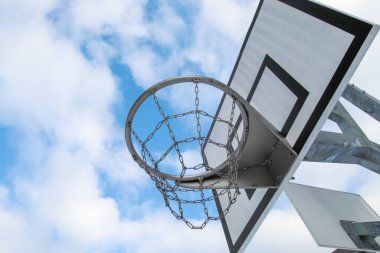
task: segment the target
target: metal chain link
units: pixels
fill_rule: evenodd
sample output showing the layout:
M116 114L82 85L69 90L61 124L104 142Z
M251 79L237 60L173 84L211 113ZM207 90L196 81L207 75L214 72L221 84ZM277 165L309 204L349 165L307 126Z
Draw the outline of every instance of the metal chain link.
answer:
M240 140L234 122L236 102L236 98L232 97L231 112L229 116L229 120L225 120L217 116L213 116L200 109L199 88L199 80L194 79L195 101L194 99L195 110L167 116L162 108L154 91L151 94L162 118L157 124L152 132L148 135L146 139L142 140L131 126L130 131L141 147L141 154L143 162L139 164L149 175L164 198L165 204L176 218L183 221L186 225L193 229L203 229L210 220L218 220L224 217L229 211L232 204L236 202L239 191L233 189L237 189L237 181L238 159L240 156L240 150L234 150L233 146L233 142L237 140L238 146L240 141L245 141L245 136ZM205 144L211 144L226 150L228 169L225 171L216 173L220 178L211 184L204 185L203 178L199 177L199 183L200 187L196 189L181 187L180 184L182 179L185 175L187 170L191 170L196 171L201 169L212 170L213 168L208 165L204 150ZM180 180L175 182L169 180L151 172L148 169L147 158L152 164L155 170L160 171L158 166L169 154L174 148L181 166ZM187 138L181 140L177 140L171 127L170 120L187 116L194 114L196 119L196 124L197 136ZM228 132L226 144L220 143L202 135L201 116L210 118L217 122L228 125ZM165 124L173 143L156 161L146 146L154 137L163 124ZM191 167L186 167L179 145L193 142L197 142L200 148L202 159L202 163L196 165ZM189 220L184 217L184 204L198 204L202 206L205 217L204 221L198 226L193 225ZM229 203L222 213L216 216L212 216L208 207L207 203L222 195L226 195L228 199ZM229 182L226 187L216 191L210 196L205 196L205 190L209 190L215 185L223 181ZM186 199L181 196L189 192L200 193L200 199Z
M195 79L194 81L195 85L195 107L196 125L197 123L196 127L198 135L198 142L201 154L203 164L207 163L206 162L206 157L204 151L204 143L201 139L202 134L201 131L202 130L200 122L199 100L199 84L198 86L199 79Z
M177 152L178 158L182 168L181 176L182 178L184 174L186 170L185 171L185 167L183 157L180 151L179 146L176 141L175 137L170 125L169 120L167 120L167 118L154 92L152 95L160 113L163 116L165 124L166 125L169 132L169 134L171 138L174 143L176 152Z

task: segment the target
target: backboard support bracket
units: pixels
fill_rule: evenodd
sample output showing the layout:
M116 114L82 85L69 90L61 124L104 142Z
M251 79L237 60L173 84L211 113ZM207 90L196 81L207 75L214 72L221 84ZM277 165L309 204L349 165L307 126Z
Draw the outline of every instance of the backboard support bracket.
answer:
M271 152L267 158L261 166L257 166L245 168L239 170L239 175L238 182L240 188L249 189L253 189L265 187L266 188L277 188L280 183L285 176L297 156L296 153L279 139L279 141L272 148Z
M335 106L333 112L329 115L329 119L337 123L343 133L337 133L324 131L320 131L318 135L304 159L304 161L335 163L356 164L360 165L376 173L380 174L380 145L370 140L342 104L339 101ZM379 122L380 122L380 101L370 95L364 91L352 85L348 85L345 90L342 96L361 110Z
M371 251L355 250L338 249L335 250L331 253L376 253L372 251Z
M247 142L242 152L239 162L239 170L237 182L237 188L242 189L273 188L277 188L290 169L297 157L297 153L291 148L284 137L279 133L254 110L250 105L246 104L246 109L248 110L249 128ZM216 174L203 180L203 186L210 185L209 189L225 189L228 185L227 180L222 180L220 175ZM198 180L187 182L181 182L179 186L193 188L197 189L201 186ZM253 150L260 150L259 147L262 149L258 154L251 151Z
M380 221L368 222L358 222L342 220L340 222L341 225L358 248L363 249L380 250L380 246L375 239L376 237L380 236Z

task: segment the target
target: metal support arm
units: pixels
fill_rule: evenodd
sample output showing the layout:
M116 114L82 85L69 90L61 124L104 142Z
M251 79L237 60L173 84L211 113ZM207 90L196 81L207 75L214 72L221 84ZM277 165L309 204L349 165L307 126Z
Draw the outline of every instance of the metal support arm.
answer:
M370 222L355 222L351 221L341 220L340 223L357 247L361 249L365 249L380 250L380 245L376 242L375 238L380 235L380 221Z
M363 251L359 250L360 251L356 250L348 250L342 249L338 249L332 252L333 253L375 253L371 251L372 252L367 251Z
M370 141L340 102L338 102L329 117L329 119L337 123L342 132L340 133L321 131L312 145L304 159L306 161L320 162L357 164L377 173L380 174L380 145L374 142ZM380 122L380 102L375 98L371 96L352 85L348 85L342 96L365 112L372 117Z
M342 97L343 97L350 102L375 119L380 122L380 101L375 98L364 91L359 89L359 88L351 84L349 84L346 88L342 95Z

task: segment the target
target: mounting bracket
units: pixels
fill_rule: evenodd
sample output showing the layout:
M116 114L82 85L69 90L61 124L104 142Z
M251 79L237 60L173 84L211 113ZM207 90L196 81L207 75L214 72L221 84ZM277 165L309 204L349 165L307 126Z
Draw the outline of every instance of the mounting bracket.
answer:
M347 233L358 248L363 249L369 249L377 251L380 250L380 246L375 239L376 237L380 236L380 221L370 222L356 222L352 221L340 220L341 225Z

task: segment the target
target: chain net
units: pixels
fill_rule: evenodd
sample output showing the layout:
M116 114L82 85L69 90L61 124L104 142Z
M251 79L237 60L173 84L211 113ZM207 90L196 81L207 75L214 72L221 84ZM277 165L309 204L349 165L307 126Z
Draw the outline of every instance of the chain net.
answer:
M240 142L244 140L245 136L243 134L243 139L239 138L238 132L234 125L236 101L235 97L231 97L232 103L230 114L228 119L223 119L217 116L213 116L200 108L199 89L199 79L193 79L195 96L194 105L195 109L190 111L178 114L166 115L154 91L150 93L162 117L153 130L145 139L141 139L131 126L129 129L131 133L140 145L141 151L142 162L139 162L139 166L144 169L155 183L156 187L162 195L166 205L177 219L186 223L186 225L193 229L203 229L210 220L218 220L222 218L229 212L231 205L235 203L239 193L237 181L238 171L238 160L240 156L240 150L233 147L238 147ZM193 188L182 186L188 171L196 172L203 171L211 171L216 168L209 166L205 152L205 145L214 145L226 151L227 163L226 168L220 171L216 171L217 179L211 183L205 184L202 176L198 177L198 186ZM202 135L201 117L206 117L214 121L227 126L228 130L225 143L215 141L206 136ZM185 139L177 139L171 125L173 119L179 119L191 115L195 115L196 125L196 135ZM172 144L158 159L155 159L152 153L146 146L164 125L168 131ZM176 180L166 177L161 173L159 165L168 155L168 154L174 150L180 165L180 172ZM180 145L185 143L194 143L199 146L200 155L202 162L194 166L186 166ZM223 195L227 197L228 203L222 211L216 212L214 202L215 198ZM201 220L188 218L194 210L191 206L198 205L202 211L203 215ZM211 192L215 185L219 184L223 181L223 187L219 187ZM153 165L154 171L148 169L148 163ZM191 211L186 212L186 208Z

